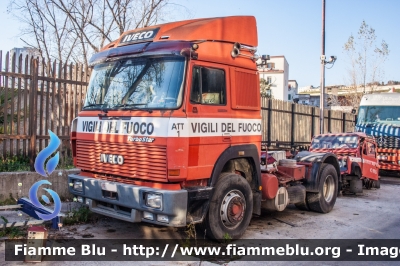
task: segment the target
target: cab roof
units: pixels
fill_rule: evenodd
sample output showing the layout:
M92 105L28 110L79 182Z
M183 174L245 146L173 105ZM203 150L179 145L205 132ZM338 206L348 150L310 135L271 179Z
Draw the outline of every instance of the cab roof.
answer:
M314 136L313 138L321 136L356 136L362 138L364 138L371 137L369 136L363 132L349 132L347 133L335 133L319 134Z
M173 41L215 41L235 43L236 42L250 46L257 47L258 43L256 21L255 16L230 16L228 17L205 18L181 21L157 25L133 30L125 32L120 36L120 38L104 47L102 50L114 47L136 43L152 41L154 42ZM152 36L150 31L154 31ZM143 38L147 36L149 38Z

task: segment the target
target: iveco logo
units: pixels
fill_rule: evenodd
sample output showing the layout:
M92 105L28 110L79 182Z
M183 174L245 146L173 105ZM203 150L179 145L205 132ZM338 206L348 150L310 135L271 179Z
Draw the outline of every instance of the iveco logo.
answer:
M386 144L386 139L383 137L379 137L377 140L377 141L379 145L383 145Z
M122 165L124 163L124 159L122 155L103 154L102 154L100 154L100 162L113 164L117 164Z

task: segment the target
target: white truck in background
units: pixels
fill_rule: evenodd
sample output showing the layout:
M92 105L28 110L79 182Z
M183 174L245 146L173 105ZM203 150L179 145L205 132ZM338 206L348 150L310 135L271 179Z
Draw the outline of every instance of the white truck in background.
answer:
M360 104L356 126L356 131L363 132L376 138L378 148L377 150L379 162L379 167L381 170L400 171L400 93L391 92L393 93L380 93L364 95L360 103Z

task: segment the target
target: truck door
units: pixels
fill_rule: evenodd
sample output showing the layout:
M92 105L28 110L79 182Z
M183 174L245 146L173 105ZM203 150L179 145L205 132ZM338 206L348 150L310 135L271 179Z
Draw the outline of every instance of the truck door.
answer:
M362 176L365 177L375 180L378 180L378 161L376 155L376 146L375 144L368 141L365 141L363 145L363 150L361 155L362 157Z
M222 153L225 150L230 146L231 140L231 135L228 131L232 128L230 106L227 96L229 72L227 67L222 65L202 62L191 62L189 74L190 85L187 100L187 114L189 125L189 150L188 173L188 179L196 179L209 178L216 161Z

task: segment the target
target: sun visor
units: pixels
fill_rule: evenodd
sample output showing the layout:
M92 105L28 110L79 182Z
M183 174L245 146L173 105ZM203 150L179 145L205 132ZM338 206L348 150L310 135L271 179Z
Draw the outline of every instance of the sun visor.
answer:
M91 66L98 63L105 61L107 58L127 55L140 53L144 52L146 48L146 47L151 43L147 42L145 43L141 43L133 45L130 45L113 48L94 54L89 61L89 65Z

